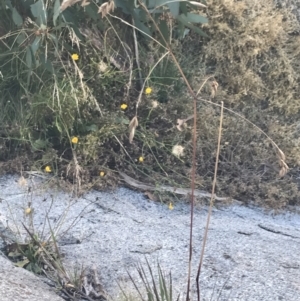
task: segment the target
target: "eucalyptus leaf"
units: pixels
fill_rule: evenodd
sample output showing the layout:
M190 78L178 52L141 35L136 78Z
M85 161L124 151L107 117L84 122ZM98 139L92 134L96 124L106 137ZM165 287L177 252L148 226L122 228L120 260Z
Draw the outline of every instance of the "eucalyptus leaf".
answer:
M182 38L184 38L189 34L190 30L191 29L185 28L183 32Z
M55 0L54 6L53 21L54 26L56 26L56 21L58 17L60 14L60 0Z
M96 5L92 3L88 4L90 5L85 6L85 10L88 15L95 21L99 20L99 14L97 13L97 9L98 10Z
M138 16L138 14L134 11L132 15L134 20L134 25L143 33L145 33L151 36L151 33L148 27L143 23L141 21Z
M115 119L116 123L120 124L124 124L128 125L130 123L128 119L126 118L119 117L121 118L117 118Z
M29 69L33 68L32 67L32 55L30 47L31 46L27 47L26 52L26 64Z
M13 8L12 11L12 18L15 24L15 25L20 26L23 24L23 20L21 16L15 8Z
M36 17L36 22L39 26L48 24L47 23L47 9L45 5L43 0L38 0L37 2L31 5L31 11L34 17Z
M169 41L170 36L169 35L169 31L170 33L166 20L162 20L159 24L159 28L163 36L166 41ZM163 40L162 38L162 44L165 44Z
M71 26L74 31L76 35L80 40L84 40L84 38L80 32L79 27L78 21L75 17L74 19L74 15L76 15L72 7L63 11L62 15L65 22L70 23L67 25Z
M180 12L185 15L186 15L188 11L187 8L187 2L180 2Z
M50 33L48 35L49 39L53 41L55 45L56 50L58 50L58 40L56 36L54 35L56 34Z
M44 140L40 139L35 140L32 144L33 148L37 150L41 150L46 148L48 146L48 142Z
M195 26L187 20L187 17L183 14L180 15L176 17L177 20L182 23L187 27L193 30L197 33L205 37L208 37L208 35L203 31L197 27Z
M56 75L56 72L50 60L45 57L44 53L41 53L39 56L40 62L43 67L48 71L54 75Z
M36 52L39 48L40 44L41 36L36 36L35 39L31 45L32 46L30 46L33 54L34 56Z
M205 17L201 15L192 13L187 13L186 16L183 17L189 21L187 22L196 23L208 23L208 19Z
M167 4L168 7L172 16L176 18L179 14L180 3L178 2L171 2Z
M5 4L12 12L13 8L13 7L10 0L5 0Z
M27 35L23 32L20 32L20 33L17 38L17 41L18 45L22 45L27 39Z
M92 125L86 126L86 131L90 131L95 132L99 129L97 125L93 124Z
M120 0L114 0L116 6L122 9L122 11L126 14L130 14L130 13L134 7L130 7L128 1Z
M161 1L153 0L148 0L147 3L147 7L148 9L152 9L159 5ZM166 0L163 0L164 3Z

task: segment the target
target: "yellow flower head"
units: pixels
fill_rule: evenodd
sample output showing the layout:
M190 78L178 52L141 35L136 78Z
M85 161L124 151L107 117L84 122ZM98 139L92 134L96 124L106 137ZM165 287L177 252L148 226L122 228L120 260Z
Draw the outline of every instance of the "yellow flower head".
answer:
M144 162L144 159L141 155L139 158L139 162L141 163Z
M29 207L25 209L25 214L28 215L32 213L32 209Z
M79 60L79 55L75 53L71 55L71 58L75 61Z
M100 174L101 177L104 177L105 173L104 171L101 171Z
M124 103L120 106L122 110L125 110L128 106L128 105Z
M50 173L52 171L50 166L46 166L44 170L46 171L44 172Z
M173 202L170 202L168 208L170 209L168 210L173 210L174 208L173 204L171 203Z
M78 142L78 137L74 136L71 141L73 144L77 144Z
M152 88L148 87L145 89L145 94L148 95L152 93Z

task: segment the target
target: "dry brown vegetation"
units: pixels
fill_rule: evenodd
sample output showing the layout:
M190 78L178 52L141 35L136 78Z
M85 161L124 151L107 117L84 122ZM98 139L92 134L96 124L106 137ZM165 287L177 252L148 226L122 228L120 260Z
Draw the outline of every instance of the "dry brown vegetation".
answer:
M217 1L209 1L208 15L211 19L210 24L205 27L211 38L198 47L199 59L203 64L205 72L213 73L219 84L219 90L213 102L224 101L225 106L243 115L257 125L276 141L287 156L287 162L290 167L288 175L281 179L277 176L280 168L277 163L276 153L272 148L272 144L252 126L229 113L225 114L223 137L223 144L218 179L218 190L233 195L241 199L253 199L262 204L269 205L274 208L297 203L298 195L298 184L297 175L299 167L299 136L298 129L299 111L299 52L300 48L299 39L299 24L295 15L287 10L276 9L272 1ZM207 159L213 153L218 114L215 109L199 104L199 121L198 126L200 155ZM198 160L200 174L204 174L203 166L208 167L208 161Z
M136 104L140 91L139 76L136 69L134 42L131 29L115 18L107 19L103 32L85 24L80 28L85 40L80 42L80 59L76 64L66 63L65 68L67 79L57 83L55 87L64 102L60 103L53 99L53 83L48 84L23 102L30 108L35 124L26 124L21 133L31 141L16 148L14 142L8 141L23 123L11 125L0 134L5 141L1 149L1 157L3 170L41 169L50 164L55 175L65 177L85 188L96 187L101 188L113 185L119 181L119 174L115 171L123 171L132 177L149 184L162 184L189 188L192 162L192 110L192 100L170 56L163 58L149 78L147 85L153 89L151 95L143 95L137 111L138 124L131 144L129 140L128 125L136 113ZM219 104L222 100L227 108L241 115L262 129L285 153L290 170L286 176L278 177L281 169L278 153L271 140L246 120L227 110L224 116L217 188L217 196L230 196L246 203L251 201L270 208L280 208L290 205L299 204L298 175L300 160L299 141L299 68L300 45L299 40L300 25L295 15L288 10L276 8L271 0L257 1L210 0L205 11L210 22L202 29L209 35L208 39L190 32L182 41L173 40L171 46L193 89L197 91L206 79L210 77L199 96L197 126L197 161L196 188L210 191L213 175L220 108L202 101L207 100ZM153 66L163 54L154 41L142 41L139 45L141 69L145 78ZM34 127L45 128L46 144L38 145L40 134ZM70 145L70 138L75 135L80 139L76 147ZM55 118L52 112L65 112L62 119ZM65 130L69 134L59 139L55 136ZM12 148L16 154L24 156L12 159ZM186 120L178 129L177 119ZM179 155L174 153L174 146L181 150ZM120 105L126 103L126 110L121 110ZM31 145L39 149L32 153ZM45 107L44 99L51 99ZM101 171L106 174L102 177L98 176ZM216 97L211 98L212 89Z

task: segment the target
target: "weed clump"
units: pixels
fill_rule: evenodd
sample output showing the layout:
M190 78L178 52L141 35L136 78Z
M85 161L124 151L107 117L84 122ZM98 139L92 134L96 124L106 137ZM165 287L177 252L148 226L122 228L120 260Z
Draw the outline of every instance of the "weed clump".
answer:
M299 166L299 140L296 129L298 122L300 110L299 103L299 53L300 47L298 42L300 26L295 15L288 10L276 8L273 1L227 1L211 0L207 12L212 21L204 27L210 36L210 40L204 42L201 48L200 59L206 70L213 73L219 84L219 90L215 98L214 102L224 101L224 105L248 119L259 127L280 145L287 157L288 164L291 168L289 174L283 178L278 177L279 166L276 162L276 153L272 151L272 146L269 141L248 124L229 113L225 115L224 124L222 157L220 166L218 182L219 189L255 200L262 204L266 204L272 207L279 207L294 203L298 196L298 183L295 179ZM205 127L200 116L200 130ZM206 146L211 144L200 139Z

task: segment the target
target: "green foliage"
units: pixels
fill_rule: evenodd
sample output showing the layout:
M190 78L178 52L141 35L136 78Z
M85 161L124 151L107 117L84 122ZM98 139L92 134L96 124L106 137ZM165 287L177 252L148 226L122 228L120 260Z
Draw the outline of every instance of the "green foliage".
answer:
M0 2L0 126L0 159L5 160L26 154L33 162L25 166L41 170L49 165L55 175L76 175L77 182L94 183L102 187L117 181L109 170L123 171L143 182L146 175L148 182L188 187L191 164L192 110L191 100L179 73L170 56L161 53L166 49L156 44L163 41L154 24L154 20L177 58L193 89L197 90L207 76L212 74L220 85L214 102L224 101L225 105L239 112L261 127L282 146L291 166L299 166L298 119L299 115L298 66L299 40L292 32L297 32L299 25L288 18L286 23L281 13L271 9L271 2L257 7L246 1L231 2L225 5L219 0L207 1L207 13L213 17L210 23L189 3L181 1L115 1L116 9L102 17L98 9L113 2L96 1L82 7L82 1L69 1L70 5L61 11L61 1L8 0ZM277 172L267 166L277 166L278 162L268 143L243 121L225 116L223 138L226 144L222 145L217 192L237 198L242 195L265 203L267 197L274 206L282 207L286 199L295 203L298 198L297 182L276 178ZM198 102L198 131L196 184L198 188L210 190L219 111ZM138 123L133 143L128 143L128 124L137 113ZM210 97L212 83L208 81L202 88L202 97ZM181 157L173 155L173 148L177 145L185 149ZM148 95L139 90L146 79L145 87L150 87L152 92ZM176 121L187 119L181 132L176 126ZM18 161L14 170L9 163L9 171L19 171L23 164ZM211 38L206 39L194 32L204 30ZM130 22L140 30L135 38ZM279 183L289 195L278 192ZM142 98L137 111L135 106L140 94ZM71 143L74 136L78 137L78 144ZM99 179L99 171L104 171L105 175ZM150 34L150 39L140 31Z
M194 6L188 1L179 1L157 0L137 1L139 0L115 0L116 6L122 9L125 14L130 14L134 20L134 24L140 31L152 36L156 31L155 27L149 23L149 19L145 9L150 13L152 17L158 25L159 29L168 41L173 34L169 32L167 24L168 20L167 13L179 22L174 29L175 36L182 38L186 35L186 28L192 29L199 34L207 37L206 33L193 24L203 24L209 22L206 17L193 13L187 12Z
M32 235L32 238L29 243L14 243L10 244L6 247L7 253L8 258L14 262L16 266L23 268L36 274L41 274L46 265L46 262L53 260L57 260L57 254L53 250L53 245L49 242L50 243L45 243L40 240L37 235ZM48 261L44 259L47 257Z
M120 99L117 103L113 93L118 93L126 79L122 73L110 68L106 63L105 71L98 70L103 62L103 56L110 57L107 50L101 51L93 45L79 53L79 37L83 43L84 39L79 28L80 24L87 24L92 18L98 28L103 27L103 23L98 16L91 13L95 8L85 8L86 13L85 18L81 17L83 9L78 6L72 6L62 12L60 10L60 1L15 1L7 0L6 5L0 12L5 19L10 21L11 29L2 39L0 59L2 78L0 85L4 92L4 96L0 98L0 104L3 109L0 117L1 123L9 126L2 126L1 139L11 143L6 143L2 154L4 159L14 149L19 148L21 152L28 148L35 152L41 152L42 161L37 167L42 168L52 160L57 161L57 155L53 149L65 154L66 158L70 159L70 139L71 135L81 135L80 144L77 149L83 156L83 164L88 164L99 156L99 144L103 145L129 123L128 117L119 116L121 112L99 119L99 104L103 106L105 112L115 111L116 106L120 105ZM78 62L72 61L71 57L72 53L78 53L80 57ZM114 41L108 37L108 47L115 49ZM96 37L98 41L103 37Z
M168 301L179 300L179 294L175 299L173 295L172 278L171 273L167 276L163 272L158 262L157 267L157 275L155 275L147 259L146 258L147 272L141 264L137 269L138 274L143 286L143 292L138 284L130 274L129 276L136 290L140 297L140 300L147 301ZM123 291L125 300L130 300L130 298Z

